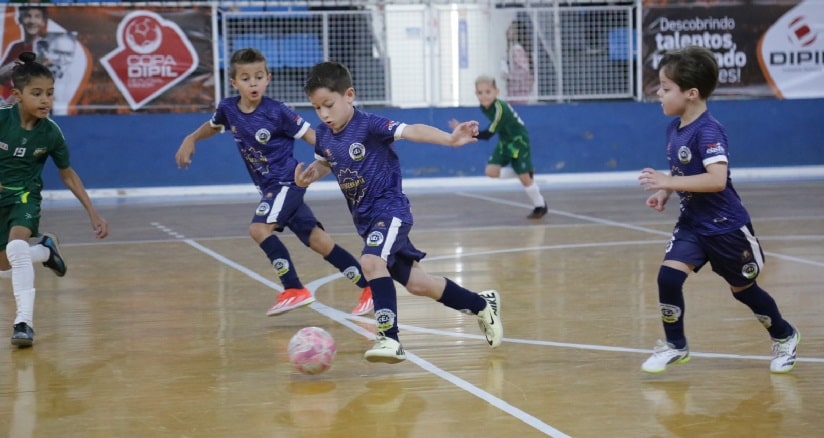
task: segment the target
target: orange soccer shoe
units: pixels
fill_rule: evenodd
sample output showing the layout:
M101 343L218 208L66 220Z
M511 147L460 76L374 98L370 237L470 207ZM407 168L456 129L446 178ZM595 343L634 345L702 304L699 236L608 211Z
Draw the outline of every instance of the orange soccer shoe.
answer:
M363 290L360 296L359 301L356 307L352 310L351 314L359 316L365 315L373 311L374 307L374 303L373 303L371 287L367 286Z
M293 288L291 289L287 289L277 295L276 302L266 313L267 316L276 316L313 303L315 299L311 292L305 288L297 289Z

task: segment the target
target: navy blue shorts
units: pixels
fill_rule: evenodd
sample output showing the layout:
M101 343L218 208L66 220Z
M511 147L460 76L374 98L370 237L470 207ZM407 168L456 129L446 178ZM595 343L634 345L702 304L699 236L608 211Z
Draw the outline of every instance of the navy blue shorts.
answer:
M413 264L424 258L426 254L416 249L408 237L413 224L403 223L400 219L389 216L374 219L364 237L364 248L361 254L368 254L378 256L387 262L387 267L392 278L405 286L408 282Z
M292 230L303 243L308 246L309 242L309 236L314 228L321 225L309 207L304 201L305 188L293 186L275 186L263 192L262 197L251 221L253 223L277 224L275 230L281 232L286 227Z
M667 245L664 259L682 262L694 266L694 271L697 272L709 261L713 271L725 279L728 284L737 287L747 286L755 281L764 265L764 258L763 251L750 223L739 229L728 233L710 236L699 235L687 227L677 226L674 230L670 241Z

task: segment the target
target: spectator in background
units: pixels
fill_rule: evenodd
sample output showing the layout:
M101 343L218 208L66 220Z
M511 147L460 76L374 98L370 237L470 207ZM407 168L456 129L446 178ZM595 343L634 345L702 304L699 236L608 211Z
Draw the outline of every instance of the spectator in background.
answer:
M25 52L36 52L36 46L37 42L45 38L47 31L48 16L46 8L41 6L20 6L18 9L18 20L23 32L23 39L12 44L6 52L2 62L0 62L0 98L6 103L12 96L11 73L20 55Z
M507 50L507 59L502 66L503 74L506 84L506 100L511 104L527 104L533 92L534 82L533 56L532 51L533 32L529 16L519 14L508 27L506 33L508 43Z

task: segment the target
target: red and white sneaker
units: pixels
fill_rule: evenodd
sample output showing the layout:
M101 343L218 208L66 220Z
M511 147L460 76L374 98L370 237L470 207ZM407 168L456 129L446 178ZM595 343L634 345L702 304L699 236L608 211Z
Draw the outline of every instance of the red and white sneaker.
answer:
M373 303L371 287L367 285L363 290L360 296L359 301L356 307L352 310L351 314L359 316L366 315L374 310L374 303Z
M267 316L276 316L313 303L315 299L311 292L307 288L297 289L293 288L291 289L287 289L277 295L276 302L266 313Z

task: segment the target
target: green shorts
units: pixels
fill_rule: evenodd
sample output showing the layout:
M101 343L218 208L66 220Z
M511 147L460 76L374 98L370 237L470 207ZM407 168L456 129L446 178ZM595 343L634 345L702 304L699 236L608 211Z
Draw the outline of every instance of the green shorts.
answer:
M22 202L0 207L0 251L5 250L8 240L11 228L15 226L22 226L28 228L31 232L32 236L37 236L39 232L39 226L41 206L41 200L29 197L26 202Z
M487 163L502 166L511 165L516 174L522 174L532 172L534 168L531 158L529 139L520 135L511 141L506 142L502 141L498 142Z

